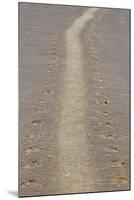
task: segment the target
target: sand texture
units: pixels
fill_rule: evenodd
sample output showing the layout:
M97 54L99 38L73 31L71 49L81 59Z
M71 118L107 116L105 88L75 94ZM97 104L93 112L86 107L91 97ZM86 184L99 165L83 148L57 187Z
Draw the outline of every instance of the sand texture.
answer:
M72 6L66 6L43 4L19 3L19 196L30 196L60 194L104 191L129 190L129 138L129 35L129 10L117 9L96 8Z

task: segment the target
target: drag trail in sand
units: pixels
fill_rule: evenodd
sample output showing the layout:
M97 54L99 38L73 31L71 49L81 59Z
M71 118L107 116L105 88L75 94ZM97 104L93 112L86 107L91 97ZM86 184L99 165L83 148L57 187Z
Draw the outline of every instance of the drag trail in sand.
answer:
M63 97L61 100L61 119L58 132L59 132L60 159L61 181L61 193L66 191L71 192L75 192L87 190L91 191L94 187L94 178L93 172L91 168L90 163L92 159L92 155L90 155L89 148L89 144L87 138L86 113L86 108L87 102L85 81L83 75L83 63L81 43L79 36L81 32L86 24L88 22L93 19L98 9L96 8L90 8L83 13L83 15L73 21L72 25L67 30L65 33L65 41L67 54L66 61L66 65L64 81L63 90Z

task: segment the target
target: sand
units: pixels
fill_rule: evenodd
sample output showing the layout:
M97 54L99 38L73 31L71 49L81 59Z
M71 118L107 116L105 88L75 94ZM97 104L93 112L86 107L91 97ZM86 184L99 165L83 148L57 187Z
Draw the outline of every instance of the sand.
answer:
M129 11L116 9L100 9L83 7L20 3L20 18L19 65L19 131L19 196L33 196L72 193L124 190L129 190L129 31Z

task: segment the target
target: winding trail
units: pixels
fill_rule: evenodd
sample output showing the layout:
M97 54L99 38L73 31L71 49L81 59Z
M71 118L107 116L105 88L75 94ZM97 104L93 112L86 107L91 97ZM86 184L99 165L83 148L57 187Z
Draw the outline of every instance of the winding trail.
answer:
M87 101L86 94L87 96L85 82L83 74L83 63L81 43L80 39L80 35L87 22L94 18L96 11L97 13L98 8L90 8L83 13L83 15L76 19L74 21L70 27L65 33L65 40L67 55L66 61L66 65L63 89L63 96L61 100L61 118L58 132L59 136L59 140L60 154L59 159L61 174L61 192L65 192L67 191L71 193L91 191L95 190L94 186L94 182L96 171L92 169L96 166L93 166L93 157L90 152L90 143L88 139L88 133L86 117L86 111Z

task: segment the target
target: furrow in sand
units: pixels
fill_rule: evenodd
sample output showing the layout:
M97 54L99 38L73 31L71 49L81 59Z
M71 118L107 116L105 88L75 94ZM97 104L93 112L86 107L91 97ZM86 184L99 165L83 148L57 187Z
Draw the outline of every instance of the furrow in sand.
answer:
M59 147L60 149L59 162L61 174L61 192L76 193L74 192L94 191L94 184L95 176L93 172L94 167L93 164L93 157L90 151L90 142L87 137L87 136L86 113L87 98L86 97L87 93L83 73L82 51L80 38L79 36L87 22L94 18L97 8L90 8L83 13L79 18L75 19L70 27L66 30L65 35L66 53L67 51L66 64L65 75L64 79L62 96L61 100L61 107L60 114L61 118L58 131L59 137Z

